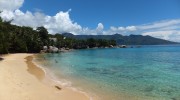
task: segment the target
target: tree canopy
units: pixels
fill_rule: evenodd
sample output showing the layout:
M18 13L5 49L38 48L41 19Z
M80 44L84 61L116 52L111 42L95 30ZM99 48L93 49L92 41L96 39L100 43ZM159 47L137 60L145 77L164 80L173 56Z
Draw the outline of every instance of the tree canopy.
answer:
M42 26L41 27L37 27L36 30L30 27L13 25L12 26L11 21L3 21L1 17L0 19L0 54L13 53L39 53L43 46L55 46L59 48L66 47L64 48L82 49L96 47L103 47L111 45L116 45L116 42L112 40L92 39L82 40L71 38L64 37L63 35L59 34L54 34L56 35L49 34L46 28Z

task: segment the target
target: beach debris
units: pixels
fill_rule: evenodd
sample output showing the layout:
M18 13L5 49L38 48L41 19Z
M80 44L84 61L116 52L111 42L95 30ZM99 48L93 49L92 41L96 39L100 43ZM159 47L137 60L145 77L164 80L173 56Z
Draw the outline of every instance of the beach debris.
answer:
M0 61L4 59L2 58L0 58Z
M4 60L4 59L1 55L0 53L0 61L3 60Z
M56 89L61 90L63 88L60 88L60 87L56 85L55 88L58 88Z

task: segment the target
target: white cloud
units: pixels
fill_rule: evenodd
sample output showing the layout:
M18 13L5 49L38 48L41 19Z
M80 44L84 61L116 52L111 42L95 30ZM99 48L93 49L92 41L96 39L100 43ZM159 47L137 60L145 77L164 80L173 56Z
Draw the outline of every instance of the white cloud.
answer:
M0 0L0 11L7 10L12 11L20 8L22 5L24 1L25 0Z
M127 26L126 29L128 31L136 31L136 27L134 26Z
M137 29L136 26L132 26L122 27L117 27L111 26L109 30L104 31L104 34L108 35L118 33L123 35L127 35L131 34L133 33L131 32L136 33Z
M172 33L172 31L156 31L152 32L146 32L141 34L144 35L149 35L154 37L161 38L167 40L169 40L169 37Z
M61 11L55 15L53 16L49 16L39 12L33 13L29 11L26 11L25 13L19 10L11 11L4 10L0 15L4 20L9 20L13 19L12 24L18 25L21 26L29 26L35 28L39 26L43 26L47 28L50 33L57 33L70 32L76 34L80 33L82 29L82 27L76 23L71 20L69 16L69 11L65 12Z
M174 30L170 30L168 31L153 31L155 32L151 31L153 32L147 32L141 34L143 35L148 35L159 38L167 40L179 42L180 40L180 31Z
M49 32L53 33L57 33L57 32L61 33L66 32L70 32L76 34L82 30L82 27L75 22L72 21L69 16L69 11L65 12L60 11L59 13L58 13L54 16L46 16L46 21L45 19L46 23L44 25L49 31Z
M14 18L14 12L7 10L2 10L4 11L0 13L0 15L3 20L7 20L8 21Z
M97 27L94 29L90 29L87 27L83 27L76 22L72 21L70 17L70 15L71 9L65 12L64 11L60 11L56 14L52 16L47 15L42 13L41 9L35 8L37 9L35 13L33 13L29 11L23 12L19 10L20 8L23 4L24 0L0 0L0 10L3 11L0 15L3 19L4 20L9 20L13 19L12 24L18 25L21 26L29 26L35 28L39 26L43 26L48 29L49 33L53 33L51 34L57 33L70 32L74 34L98 35L103 35L101 34L108 35L118 33L124 35L135 34L148 35L159 38L173 41L177 41L180 42L180 19L166 20L141 25L133 26L128 26L124 27L120 26L116 27L112 26L108 29L106 30L104 29L104 25L102 23L98 23Z
M125 32L132 31L136 31L136 29L137 31L136 26L132 26L122 27L116 27L112 26L111 25L110 30L115 31L120 31L118 32L123 31L127 31Z
M14 21L13 19L12 24L14 24L22 26L26 26L37 27L39 24L40 26L41 21L41 17L43 19L42 15L41 15L37 13L34 14L28 11L27 10L24 14L22 11L18 10L17 9L14 13L14 19L13 17Z
M125 31L126 29L127 28L121 27L117 27L111 26L110 29L112 31Z
M57 14L53 16L49 16L44 14L40 12L37 12L33 13L29 11L23 12L20 10L19 9L23 4L24 0L1 0L0 3L0 8L3 12L0 15L3 19L4 20L9 20L13 19L12 24L18 25L21 26L29 26L35 28L39 26L43 26L47 28L50 33L55 33L70 32L76 34L80 33L82 31L82 27L75 22L74 22L70 19L69 12L72 10L70 9L66 12L61 11L57 13Z
M118 27L118 30L123 31L125 31L127 29L123 27Z
M103 34L104 25L101 23L99 23L96 29L97 34Z
M163 39L168 40L179 42L180 42L180 19L175 19L171 20L165 20L157 22L146 24L135 26L119 27L109 27L111 28L104 33L109 34L119 33L123 35L136 34L145 35L149 35L154 37Z
M138 30L139 30L140 34L144 35L148 35L159 38L172 41L180 42L180 19L175 19L171 20L165 20L161 21L148 24L137 26Z
M139 29L142 30L154 29L158 29L157 28L159 29L162 28L166 28L178 25L180 25L180 19L175 19L171 20L165 20L157 22L146 24L138 26Z

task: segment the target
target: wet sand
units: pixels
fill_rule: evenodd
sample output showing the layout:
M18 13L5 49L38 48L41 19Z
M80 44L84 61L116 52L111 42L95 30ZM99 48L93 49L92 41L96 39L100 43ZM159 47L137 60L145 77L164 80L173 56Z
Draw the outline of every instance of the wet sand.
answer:
M10 55L3 56L4 60L0 61L0 100L90 100L90 98L84 94L80 92L64 87L57 85L48 85L43 82L42 82L45 77L45 73L42 69L38 67L33 63L32 64L33 54L8 54Z

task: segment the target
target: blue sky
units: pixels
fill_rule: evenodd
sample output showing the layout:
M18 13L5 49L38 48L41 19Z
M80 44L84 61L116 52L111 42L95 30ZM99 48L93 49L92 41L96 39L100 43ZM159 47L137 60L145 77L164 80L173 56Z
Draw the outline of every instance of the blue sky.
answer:
M68 11L69 9L73 9L70 13L70 18L82 26L86 27L95 28L96 26L99 22L103 23L105 28L109 28L111 26L122 26L137 25L154 22L155 21L163 20L180 18L180 0L44 0L25 0L23 7L21 9L24 11L28 10L33 12L38 10L43 12L44 13L49 15L53 15L60 11Z
M12 24L23 26L29 26L35 29L40 26L44 26L48 31L51 34L68 32L72 33L76 35L80 34L89 35L109 35L117 33L124 35L128 35L132 34L139 35L149 35L154 37L168 40L173 41L180 42L180 0L0 0L0 12L1 10L0 16L5 20L12 20L13 18Z

